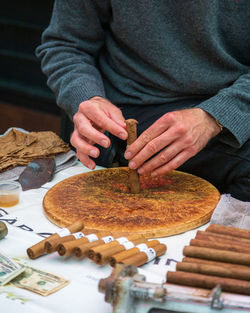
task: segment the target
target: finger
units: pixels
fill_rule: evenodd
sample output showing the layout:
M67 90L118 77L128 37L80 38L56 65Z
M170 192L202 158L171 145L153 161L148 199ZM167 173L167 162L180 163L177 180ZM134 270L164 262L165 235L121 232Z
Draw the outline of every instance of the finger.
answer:
M130 159L129 166L130 168L135 169L139 167L144 164L145 161L149 160L150 156L151 157L163 149L164 147L169 146L171 147L172 145L180 136L179 132L176 132L173 127L170 127L169 129L159 136L148 143L131 161ZM175 151L176 149L176 142L174 145ZM161 165L163 164L157 164L157 167ZM181 151L184 148L180 148ZM171 149L168 151L171 152ZM164 156L163 154L163 158L164 160ZM172 152L171 155L173 154Z
M83 153L79 152L77 152L77 156L78 158L84 166L88 167L89 169L94 170L96 166L96 164L93 160L89 158L89 156Z
M130 160L150 142L164 133L168 130L172 128L169 127L171 126L173 122L171 118L166 114L165 114L152 125L141 134L135 142L128 147L125 153L125 158L129 160ZM172 141L175 138L173 137ZM152 148L154 149L154 145Z
M171 160L183 150L182 142L181 142L177 140L169 145L162 151L154 157L145 163L138 169L138 173L140 174L144 174L149 173L158 168L169 162Z
M83 114L79 114L77 113L74 117L74 123L77 130L79 134L83 137L89 139L87 140L97 144L98 144L106 148L110 145L110 139L106 136L103 134L103 130L97 130L94 126L93 128L94 122L92 125L91 121L86 118Z
M151 174L151 176L157 176L165 174L171 171L176 169L186 162L189 158L190 158L195 154L189 153L191 152L187 149L185 149L178 154L171 160L167 163L160 167L154 170Z
M83 154L88 155L92 157L97 158L98 157L100 152L99 149L88 142L86 141L88 140L81 136L80 136L77 130L75 129L72 134L70 141L73 147L74 146L76 148L77 152L79 152Z
M108 116L105 114L103 114L103 111L97 110L91 110L86 113L87 117L88 118L96 125L100 128L105 130L116 136L121 139L125 140L127 137L127 133L125 129L119 124L116 123L113 119L113 117Z

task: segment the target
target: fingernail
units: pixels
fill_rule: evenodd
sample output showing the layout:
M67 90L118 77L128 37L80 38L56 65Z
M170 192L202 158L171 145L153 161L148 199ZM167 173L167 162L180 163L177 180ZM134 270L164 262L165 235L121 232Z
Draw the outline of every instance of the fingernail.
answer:
M95 166L91 163L90 163L86 166L90 169L93 170Z
M90 156L91 156L95 158L98 156L98 152L95 150L90 150L90 153L89 151Z
M137 172L140 174L143 174L145 172L143 168L140 168L140 170L139 168Z
M128 138L127 137L127 134L123 132L121 133L119 133L119 138L124 139Z
M151 175L151 177L153 177L157 176L157 172L152 172Z
M136 168L136 163L133 161L129 163L129 168L134 169Z
M125 156L124 154L125 159L130 159L131 157L131 152L125 152Z
M104 139L102 140L101 141L101 145L106 148L108 148L108 141Z

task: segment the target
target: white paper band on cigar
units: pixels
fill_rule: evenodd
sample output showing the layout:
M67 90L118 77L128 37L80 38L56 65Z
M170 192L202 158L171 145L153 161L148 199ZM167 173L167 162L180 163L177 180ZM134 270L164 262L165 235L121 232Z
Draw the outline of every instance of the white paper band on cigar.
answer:
M147 250L143 251L147 256L148 260L146 261L149 262L155 258L156 257L156 253L154 249L152 248L148 248Z
M104 243L108 243L115 240L114 239L112 236L106 236L104 237L103 237L100 239L104 241Z
M83 234L85 233L79 232L71 234L77 239L79 239L86 236Z
M60 237L64 237L69 235L72 233L66 228L62 228L62 229L56 232Z
M136 245L136 249L137 248L141 251L139 252L143 252L148 249L148 246L144 243L140 243L142 244Z
M119 242L121 244L122 244L128 241L129 240L125 237L121 237L114 239Z
M120 245L123 245L126 250L133 248L135 246L133 242L129 241L126 242Z
M85 237L89 240L89 242L97 241L98 239L97 235L95 234L90 234Z

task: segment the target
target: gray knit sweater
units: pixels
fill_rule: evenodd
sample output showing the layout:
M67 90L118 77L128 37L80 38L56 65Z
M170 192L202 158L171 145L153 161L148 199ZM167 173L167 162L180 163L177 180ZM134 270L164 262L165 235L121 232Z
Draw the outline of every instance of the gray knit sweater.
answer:
M72 117L77 111L81 102L97 95L108 98L116 105L127 104L146 105L170 103L183 99L201 98L200 107L212 115L229 130L228 135L224 138L230 145L238 147L250 138L250 0L56 0L50 24L43 34L42 43L36 50L37 55L42 61L42 69L48 78L48 84L56 95L58 104Z

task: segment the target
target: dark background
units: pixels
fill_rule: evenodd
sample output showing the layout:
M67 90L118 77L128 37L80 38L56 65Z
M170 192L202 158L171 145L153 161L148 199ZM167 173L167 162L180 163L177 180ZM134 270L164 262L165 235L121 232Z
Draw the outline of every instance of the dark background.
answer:
M35 55L35 48L40 44L42 32L49 23L50 18L53 6L53 0L12 0L10 1L2 1L0 8L0 109L0 135L10 127L20 127L30 131L52 130L62 137L65 141L69 142L69 132L68 125L69 121L56 104L55 97L46 84L46 77L41 73L40 62Z

